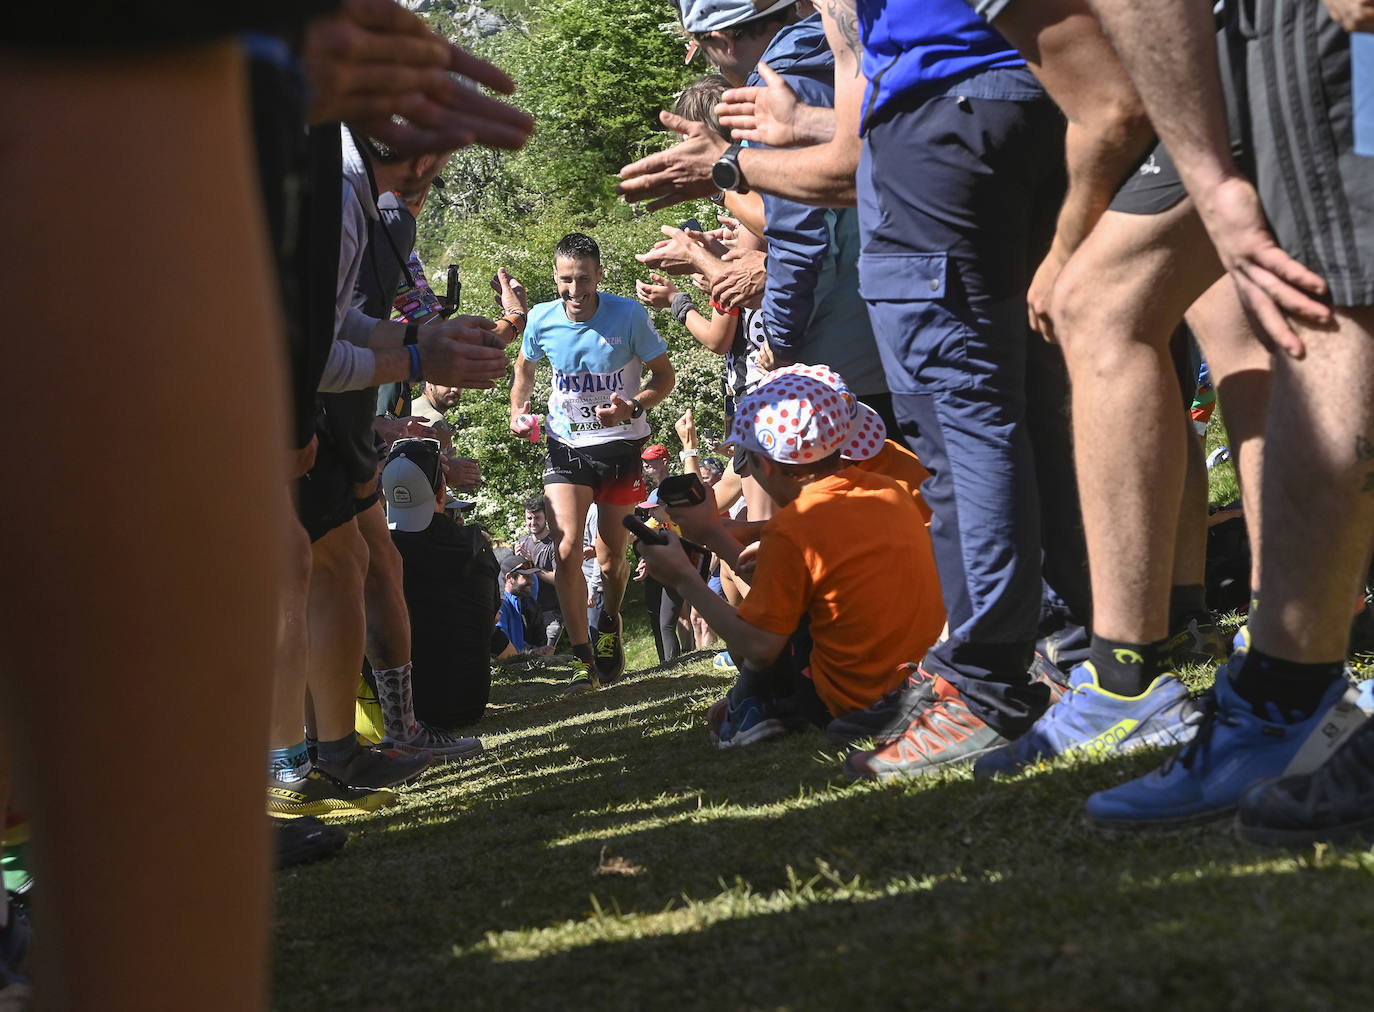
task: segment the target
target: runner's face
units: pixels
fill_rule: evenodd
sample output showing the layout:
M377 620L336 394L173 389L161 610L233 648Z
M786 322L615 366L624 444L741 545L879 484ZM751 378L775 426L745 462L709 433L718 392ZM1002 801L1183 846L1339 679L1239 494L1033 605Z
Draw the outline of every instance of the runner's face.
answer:
M603 277L602 268L597 261L587 258L557 257L555 264L555 278L559 296L563 301L567 317L574 322L585 322L593 316L597 307L597 289Z

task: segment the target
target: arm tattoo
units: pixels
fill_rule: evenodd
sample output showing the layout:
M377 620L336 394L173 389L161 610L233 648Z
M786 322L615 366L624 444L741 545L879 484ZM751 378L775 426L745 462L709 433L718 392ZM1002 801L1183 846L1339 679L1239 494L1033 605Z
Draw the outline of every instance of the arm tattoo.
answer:
M834 23L855 58L856 64L856 77L860 72L863 51L860 32L856 14L856 0L826 0L826 13Z

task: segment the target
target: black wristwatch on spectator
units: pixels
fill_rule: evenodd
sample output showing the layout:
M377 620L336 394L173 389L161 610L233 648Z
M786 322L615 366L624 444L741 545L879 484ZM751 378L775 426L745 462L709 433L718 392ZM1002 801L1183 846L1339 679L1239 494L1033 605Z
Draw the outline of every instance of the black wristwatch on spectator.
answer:
M738 159L743 146L739 144L732 144L713 164L711 176L713 182L720 190L733 190L739 193L748 193L748 187L742 175Z

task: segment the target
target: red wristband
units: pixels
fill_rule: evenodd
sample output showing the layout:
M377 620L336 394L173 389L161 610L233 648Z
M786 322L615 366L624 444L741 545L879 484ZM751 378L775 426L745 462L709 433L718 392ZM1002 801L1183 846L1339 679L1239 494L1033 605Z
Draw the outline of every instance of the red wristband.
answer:
M722 305L713 298L709 301L711 306L715 311L731 316L739 316L739 308L728 308Z

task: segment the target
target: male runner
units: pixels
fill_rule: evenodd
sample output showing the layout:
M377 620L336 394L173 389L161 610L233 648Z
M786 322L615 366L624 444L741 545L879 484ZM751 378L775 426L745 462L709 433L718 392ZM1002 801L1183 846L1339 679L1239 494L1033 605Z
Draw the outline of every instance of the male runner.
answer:
M602 573L603 603L598 620L595 653L590 645L587 618L579 607L567 609L564 616L575 663L568 693L586 692L621 676L625 662L619 611L629 573L625 552L629 535L621 521L645 495L640 452L650 433L646 412L668 395L676 381L665 343L650 324L647 312L636 300L598 291L603 275L597 242L582 233L570 233L555 248L555 279L560 300L537 305L530 311L510 395L510 427L514 434L526 439L530 430L529 401L539 360L548 358L553 372L547 419L547 458L543 485L558 551L555 581L560 601L586 601L587 587L582 568L582 535L591 503L598 503L597 561ZM644 381L644 367L652 374Z

